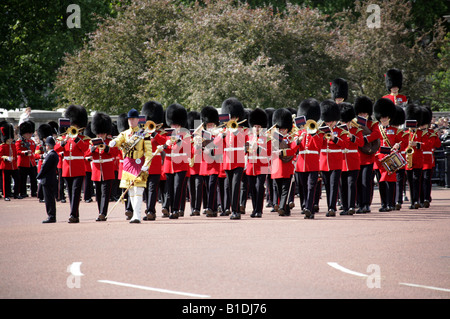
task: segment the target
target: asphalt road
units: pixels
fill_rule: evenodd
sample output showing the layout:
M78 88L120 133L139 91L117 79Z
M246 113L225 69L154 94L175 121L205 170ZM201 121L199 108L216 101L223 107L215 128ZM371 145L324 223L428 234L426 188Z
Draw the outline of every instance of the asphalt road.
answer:
M290 217L281 217L266 208L261 219L249 218L250 203L241 220L231 220L227 217L208 218L204 216L191 217L188 213L177 220L162 219L159 208L156 221L129 224L125 219L123 205L119 204L106 222L95 222L97 203L81 203L80 224L68 224L69 204L57 203L57 224L41 224L46 217L45 206L34 198L6 202L0 199L0 299L179 299L196 302L209 300L326 299L444 299L450 298L450 189L434 188L431 208L409 211L407 202L401 211L380 213L377 189L371 213L362 215L326 217L324 210L317 214L315 220L305 220L300 213L298 199Z

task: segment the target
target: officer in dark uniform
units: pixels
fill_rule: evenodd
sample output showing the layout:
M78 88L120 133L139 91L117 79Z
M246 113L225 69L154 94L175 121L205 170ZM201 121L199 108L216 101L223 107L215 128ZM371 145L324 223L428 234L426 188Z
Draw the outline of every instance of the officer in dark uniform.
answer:
M48 217L43 223L56 223L56 201L55 196L57 193L57 166L59 161L59 157L57 153L54 149L55 143L54 137L50 136L45 139L46 154L39 172L37 178L42 186L46 210Z

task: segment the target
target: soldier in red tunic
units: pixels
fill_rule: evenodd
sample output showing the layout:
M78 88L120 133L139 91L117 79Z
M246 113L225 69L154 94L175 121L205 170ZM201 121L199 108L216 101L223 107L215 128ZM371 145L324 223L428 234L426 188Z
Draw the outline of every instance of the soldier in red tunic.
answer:
M112 121L109 115L101 112L96 112L92 118L91 127L92 132L96 135L96 138L91 139L89 148L85 155L92 157L92 180L95 185L95 195L99 214L96 221L106 221L107 217L109 203L112 187L112 183L115 177L114 172L114 162L119 151L117 147L110 147L108 146L111 139L107 138L112 129Z
M217 110L211 106L205 106L200 113L202 122L206 131L205 135L209 135L205 138L202 138L202 147L200 156L197 155L196 159L200 158L201 163L200 168L200 174L204 180L205 190L204 212L207 217L216 217L218 212L218 194L217 187L219 179L220 168L222 160L222 154L218 152L218 149L212 141L221 132L216 128L219 124L219 115Z
M348 132L344 130L336 125L340 118L340 109L338 104L331 100L326 100L320 103L321 113L321 119L325 126L321 130L322 132L323 142L320 155L320 168L326 192L327 200L327 217L334 217L336 214L336 205L338 193L338 186L342 170L343 150L348 146L349 140Z
M266 176L268 175L271 153L271 142L265 133L267 126L267 116L264 110L260 108L257 108L249 113L249 124L251 128L251 132L248 139L247 161L246 174L248 181L249 192L251 195L253 210L250 217L262 218Z
M70 205L70 212L69 223L79 223L79 206L83 182L86 174L85 162L85 154L89 147L89 138L79 133L82 129L86 127L88 120L87 111L83 106L75 105L70 105L67 109L64 116L70 120L70 124L78 132L72 132L75 134L66 134L61 137L54 148L56 152L63 152L63 156L62 175L65 179L68 189Z
M18 159L19 172L20 184L19 188L21 197L28 197L27 192L27 179L29 176L30 182L31 194L32 198L37 196L37 181L36 177L37 173L37 166L35 156L36 146L35 142L31 138L35 131L35 123L29 120L19 125L19 129L20 139L15 142L15 146L17 151Z
M165 131L160 128L164 120L164 111L162 106L159 102L153 101L148 101L142 106L141 114L145 116L147 121L153 121L155 124L155 128L153 133L145 138L151 140L152 151L153 157L148 172L146 191L146 211L145 209L146 216L143 217L143 220L156 220L156 203L158 198L160 181L162 169L162 162L161 151L157 148L162 146L166 141Z
M397 152L400 148L403 133L395 127L390 125L390 119L395 116L395 105L390 99L381 98L374 103L374 116L379 122L379 127L382 138L380 140L381 144L379 150L376 154L375 164L376 174L378 180L381 205L379 212L387 212L394 209L395 191L397 178L395 173L392 173L385 168L381 163L382 160L393 152Z
M356 115L353 105L347 102L340 103L341 111L341 123L347 127L343 128L349 132L350 143L348 143L347 147L343 149L343 155L341 179L341 198L343 210L339 215L352 215L355 213L355 209L357 190L357 182L360 169L360 157L358 148L364 146L364 139L362 129L354 122Z
M271 176L276 184L278 197L275 202L278 204L278 212L279 216L290 216L291 212L291 208L288 203L290 194L293 190L293 182L294 166L293 161L296 149L295 145L292 142L294 136L290 136L293 125L292 114L289 110L282 108L276 110L273 114L272 123L276 128L275 132L272 134L271 139L272 154L271 161Z
M14 141L14 128L12 124L6 121L2 121L0 124L0 170L2 174L3 182L3 193L5 201L9 201L12 196L17 199L22 199L19 193L19 180L18 159L17 152ZM12 194L11 188L11 184L12 178L14 181L14 191Z
M407 161L406 170L410 193L410 203L411 201L410 209L416 209L420 208L420 196L422 172L424 163L422 147L423 138L422 136L424 132L418 128L422 125L422 108L418 105L412 104L408 104L405 109L406 117L406 126L408 134L408 146L406 150L406 163ZM417 125L416 127L408 127L408 121L416 121ZM407 154L411 152L413 153L411 155Z
M407 97L399 93L402 88L402 84L403 78L401 70L393 68L387 71L385 75L385 84L389 94L382 97L387 98L391 100L395 104L405 108L407 101Z
M226 194L231 200L231 212L230 219L241 219L241 214L239 208L240 185L241 185L242 176L245 165L245 145L248 139L242 127L238 126L234 128L227 128L225 133L218 135L214 140L214 144L223 150L223 168L226 174L225 188ZM235 98L229 98L223 102L221 112L224 114L230 114L231 121L235 121L238 123L244 119L244 108L241 102Z
M437 134L434 129L430 128L432 117L432 111L427 105L422 108L423 113L422 120L422 124L420 128L423 132L423 145L422 143L423 159L422 188L420 194L420 205L425 208L429 208L432 200L431 194L432 190L432 177L434 168L436 164L434 156L434 151L441 146L441 142Z
M318 123L320 119L320 104L315 98L310 98L301 102L297 111L297 116L305 116L308 124L312 123L315 127L309 125L301 130L299 130L294 143L298 144L298 154L295 171L296 179L299 186L301 206L306 219L314 219L314 201L316 193L322 191L318 187L320 151L323 143L323 137L318 134Z

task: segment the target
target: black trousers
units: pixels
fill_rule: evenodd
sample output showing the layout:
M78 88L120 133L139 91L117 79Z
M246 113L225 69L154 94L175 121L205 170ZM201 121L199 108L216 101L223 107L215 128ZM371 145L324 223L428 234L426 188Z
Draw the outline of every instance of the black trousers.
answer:
M358 190L357 195L357 202L359 207L370 206L372 202L373 188L373 178L374 180L373 164L368 164L366 165L360 165L360 171L358 176L357 187Z
M357 191L357 183L359 172L359 170L353 170L351 171L345 171L341 173L341 202L345 212L350 208L355 208Z
M91 178L92 176L92 172L86 172L86 175L84 181L84 199L85 201L91 199L92 199L93 191L93 182Z
M318 178L318 171L313 171L309 172L296 172L296 179L299 186L299 189L302 209L307 209L313 213L314 203L316 195Z
M231 212L239 212L239 206L240 190L241 182L243 171L243 167L238 167L231 170L225 170L227 177L228 182L225 183L225 188L226 196L230 197L230 202Z
M230 208L230 203L225 201L227 197L225 194L225 186L227 178L219 177L218 180L218 188L217 190L218 194L217 198L218 198L223 211L231 209Z
M99 213L107 217L109 202L111 194L113 180L107 180L105 181L96 181L94 182L96 191L95 195Z
M27 190L26 186L27 182L27 177L29 177L30 181L31 195L37 196L37 180L36 178L37 174L37 170L36 166L33 167L19 167L20 189L20 194L23 196L27 194Z
M406 170L409 187L410 195L410 200L411 204L418 203L420 199L421 183L422 173L422 169L418 168L415 168L411 170Z
M266 174L262 174L255 176L247 175L249 191L251 195L252 204L253 208L253 213L263 213L263 209L265 188Z
M274 200L273 181L270 174L267 174L266 177L266 195L267 205L272 208Z
M431 197L432 183L433 169L422 170L422 179L420 195L419 194L420 199L420 203L424 203L425 200L431 202L432 198Z
M249 193L249 188L247 176L244 170L243 172L241 181L240 194L240 207L242 207L245 209Z
M396 183L395 202L398 203L402 204L403 202L403 195L405 184L405 178L406 174L405 173L405 169L401 169L396 172L396 175L397 179Z
M171 213L178 212L180 209L183 191L183 186L185 185L184 180L186 176L186 171L183 171L171 174L166 174L166 188L167 192L166 203L162 207L169 209Z
M276 182L277 189L279 196L279 209L283 209L285 213L289 214L290 212L290 208L288 204L289 196L289 190L291 186L291 178L278 178L273 180Z
M79 206L80 202L81 194L84 178L84 176L79 176L75 177L65 177L65 181L68 187L68 193L70 205L70 215L74 217L79 217Z
M62 176L62 169L60 168L57 169L58 173L58 200L62 200L65 199L65 180Z
M159 194L160 179L161 175L159 174L149 174L147 180L146 193L147 191L146 200L146 209L148 213L156 213L156 209L155 209Z
M209 208L210 209L215 213L218 209L218 203L217 198L218 190L217 192L218 178L218 174L213 174L211 175L203 176L205 187L206 185L206 202L204 206L205 209Z
M336 206L338 193L340 176L341 174L341 170L334 170L330 171L323 171L321 172L324 185L325 185L326 194L327 198L327 206L328 210L332 209L336 211Z
M396 184L395 182L390 182L382 181L384 182L379 182L379 189L380 195L381 207L385 208L390 207L394 207Z
M202 202L203 194L203 176L196 174L198 175L191 175L189 178L189 189L190 199L191 211L196 210L200 211Z
M19 194L19 187L20 183L19 178L19 171L17 170L2 170L3 184L3 193L4 197L13 197L11 196L17 197ZM11 190L12 180L14 180L14 187L13 194Z
M51 184L52 183L49 184L41 185L43 194L43 198L45 202L46 210L48 217L52 218L56 218L56 199L55 195L57 194L57 185Z

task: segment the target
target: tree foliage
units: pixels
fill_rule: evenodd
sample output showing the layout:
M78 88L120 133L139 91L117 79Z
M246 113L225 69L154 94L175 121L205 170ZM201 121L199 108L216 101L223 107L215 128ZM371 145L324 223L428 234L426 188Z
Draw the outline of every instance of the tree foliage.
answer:
M93 110L101 110L113 113L125 112L132 107L138 108L147 100L154 99L166 105L177 102L189 109L199 109L206 105L219 106L226 97L236 96L248 107L296 107L300 101L308 97L322 99L330 97L329 82L338 77L346 78L351 86L350 99L363 94L375 99L385 94L384 75L389 68L395 67L404 70L404 92L413 100L428 103L436 97L435 91L443 89L436 85L437 70L443 70L442 60L436 53L449 42L444 37L443 23L439 21L429 32L410 29L413 20L411 3L398 0L356 1L351 8L330 16L309 7L285 3L283 10L274 10L273 6L254 6L233 0L196 2L185 5L179 1L161 0L138 0L118 9L116 18L109 18L91 35L89 40L79 52L67 55L55 84L62 103L80 103ZM374 3L379 4L382 12L381 28L368 28L366 6Z

